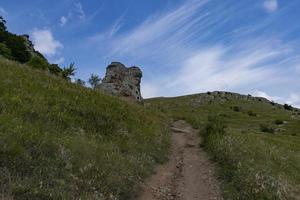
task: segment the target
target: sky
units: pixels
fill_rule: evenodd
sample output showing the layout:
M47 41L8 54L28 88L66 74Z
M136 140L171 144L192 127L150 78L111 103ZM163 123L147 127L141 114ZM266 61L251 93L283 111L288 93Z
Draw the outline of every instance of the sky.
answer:
M29 34L37 50L44 54L50 62L65 66L74 61L77 68L76 78L87 80L92 73L104 77L106 66L113 61L118 61L128 66L139 66L143 72L142 87L142 94L145 98L160 96L176 96L209 91L228 91L264 97L282 103L287 103L300 108L300 0L142 0L34 0L4 0L0 0L0 14L6 19L9 31L19 34Z

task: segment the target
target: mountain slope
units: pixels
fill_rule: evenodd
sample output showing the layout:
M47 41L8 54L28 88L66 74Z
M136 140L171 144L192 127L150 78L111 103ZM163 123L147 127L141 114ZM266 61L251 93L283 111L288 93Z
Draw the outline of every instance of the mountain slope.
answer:
M141 106L126 102L114 97L105 95L100 92L74 84L55 76L51 75L44 71L35 70L26 66L0 58L0 187L1 197L5 199L105 199L126 199L140 180L149 175L155 164L164 160L168 145L168 130L166 118L156 113L150 109L146 109Z
M225 92L208 92L208 93L172 98L156 98L147 100L146 106L160 110L175 119L184 119L195 127L201 130L200 133L204 140L202 145L219 164L219 174L223 184L224 198L229 199L299 199L300 183L300 111L287 106L276 104L265 99Z

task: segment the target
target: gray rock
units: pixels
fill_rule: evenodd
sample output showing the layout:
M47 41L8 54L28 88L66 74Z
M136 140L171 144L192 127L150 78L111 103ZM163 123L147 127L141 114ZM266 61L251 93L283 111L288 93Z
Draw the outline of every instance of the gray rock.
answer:
M143 100L140 90L140 85L142 76L142 72L139 67L135 67L135 66L128 68L126 66L119 62L112 62L106 69L106 74L102 82L98 87L100 89L110 94L127 98L135 101L142 102Z

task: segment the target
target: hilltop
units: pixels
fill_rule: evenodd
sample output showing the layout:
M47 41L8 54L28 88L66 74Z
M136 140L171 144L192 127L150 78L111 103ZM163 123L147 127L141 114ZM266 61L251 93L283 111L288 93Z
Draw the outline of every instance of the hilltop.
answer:
M205 93L171 98L155 98L146 100L145 106L159 110L175 120L185 120L195 128L200 130L199 134L203 139L201 146L210 154L211 158L219 164L219 176L222 182L222 188L225 199L298 199L299 195L300 175L300 160L299 156L300 152L300 111L287 105L280 105L263 98L259 98L248 95L243 95L227 92L209 92Z

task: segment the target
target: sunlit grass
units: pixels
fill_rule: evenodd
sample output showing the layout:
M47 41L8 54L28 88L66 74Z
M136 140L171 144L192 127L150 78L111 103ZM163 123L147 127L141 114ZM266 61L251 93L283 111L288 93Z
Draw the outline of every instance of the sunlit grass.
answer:
M152 173L155 165L165 160L168 147L168 128L166 118L151 109L146 109L140 105L123 101L115 97L108 96L97 91L77 85L51 75L46 72L33 69L24 65L2 59L0 59L0 185L1 198L24 199L126 199L132 194L133 190L141 180Z
M194 95L175 98L161 98L151 99L147 101L147 106L163 111L173 118L182 118L191 123L194 127L199 129L206 142L202 145L219 164L219 173L223 187L224 197L228 199L295 199L299 197L300 183L300 111L289 111L270 103L251 98L248 100L241 98L234 98L229 95L222 97L212 93L210 94ZM204 134L208 121L208 116L215 115L219 117L226 127L225 134ZM267 131L263 132L261 129L261 123L275 130L273 132ZM275 124L275 120L280 120L284 123ZM206 100L211 98L214 96L213 100Z

